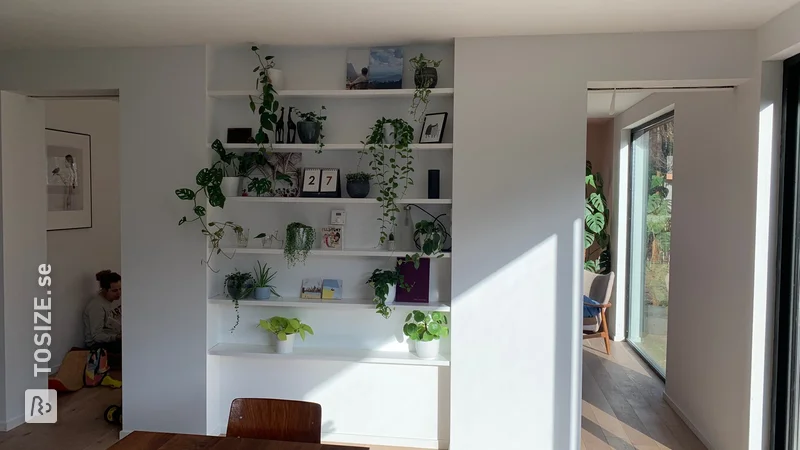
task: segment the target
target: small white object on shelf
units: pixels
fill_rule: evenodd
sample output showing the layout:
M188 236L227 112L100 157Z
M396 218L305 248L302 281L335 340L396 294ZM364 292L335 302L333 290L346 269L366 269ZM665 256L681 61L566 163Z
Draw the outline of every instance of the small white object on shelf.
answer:
M279 98L301 97L318 98L351 98L355 99L376 98L412 98L416 89L389 89L355 90L336 89L332 90L277 90ZM259 95L258 91L248 90L208 90L207 95L213 98L246 98ZM435 88L430 90L429 96L434 97L439 96L452 97L454 94L454 88Z
M285 360L289 359L298 360L319 360L374 364L414 365L419 366L449 366L451 361L444 355L438 355L433 359L422 359L409 352L378 351L362 349L325 348L295 347L291 354L278 354L275 348L266 345L250 344L218 343L208 351L209 355L232 357L255 357Z
M380 205L376 198L351 198L347 197L337 198L313 197L259 197L249 196L245 197L239 196L226 198L226 202L253 202L276 203L311 203L334 204L369 204ZM395 201L399 205L411 204L428 205L448 205L452 204L452 199L407 198Z
M402 257L418 252L414 250L399 251L377 250L347 250L322 250L316 249L309 252L308 256L358 257ZM283 249L247 248L238 248L226 247L221 250L231 257L234 253L243 254L262 254L283 255ZM450 258L450 253L443 253L440 258L438 255L430 257L422 254L422 258L429 258L433 260Z
M272 297L268 300L253 300L245 299L238 302L240 307L246 306L269 307L310 308L315 309L360 309L373 310L375 305L372 299L310 299L279 297ZM440 302L427 303L407 302L393 302L392 307L404 310L411 310L449 312L451 308L449 304ZM214 297L208 299L209 303L215 305L232 305L232 299L223 295Z

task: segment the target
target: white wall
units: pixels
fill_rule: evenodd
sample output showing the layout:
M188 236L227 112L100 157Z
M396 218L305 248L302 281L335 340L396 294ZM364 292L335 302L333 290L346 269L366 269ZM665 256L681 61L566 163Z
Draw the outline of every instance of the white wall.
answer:
M72 346L84 347L82 314L86 303L97 291L96 272L105 269L120 272L120 222L119 103L115 100L58 100L46 100L46 127L91 135L92 193L92 228L48 231L47 235L48 261L53 268L53 344L52 348L54 364L58 365Z
M0 432L22 424L24 415L24 391L29 388L44 388L47 384L47 373L41 372L34 377L34 298L47 297L46 288L39 286L39 266L46 263L46 208L46 195L42 175L46 172L44 131L45 111L44 104L13 93L0 92L0 186L2 198L2 296L3 321L2 326L3 346L0 350L5 370L1 387L4 403L0 405ZM36 325L47 326L41 320ZM45 362L39 367L50 367ZM30 224L42 224L38 228Z
M580 296L582 280L582 239L583 170L585 154L586 88L589 83L619 81L747 79L751 74L755 43L753 32L456 39L455 117L454 188L454 240L473 243L453 250L453 320L461 330L480 329L491 311L503 315L505 332L492 337L504 343L499 352L481 333L453 333L452 342L451 398L452 402L451 440L453 449L493 447L526 448L528 438L535 435L543 448L575 448L579 447L580 373ZM486 178L488 169L495 175L492 187L474 180ZM487 66L484 55L493 55L493 64ZM476 410L493 412L478 416L470 412ZM487 240L487 233L504 238ZM489 82L504 89L486 87ZM483 431L492 428L491 437Z
M198 170L208 164L205 130L206 73L204 46L148 49L101 49L49 52L11 52L3 54L0 73L0 89L36 91L49 90L120 89L120 169L121 272L125 278L125 311L123 315L124 425L127 429L204 433L206 429L206 344L205 268L198 263L204 256L204 239L197 228L176 226L178 219L186 213L185 206L173 194L177 186L192 183ZM27 310L23 315L5 319L30 323Z

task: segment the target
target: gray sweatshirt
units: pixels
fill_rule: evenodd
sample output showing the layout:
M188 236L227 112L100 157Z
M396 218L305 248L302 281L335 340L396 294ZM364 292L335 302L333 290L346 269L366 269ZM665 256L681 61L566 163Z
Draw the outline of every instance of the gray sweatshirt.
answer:
M90 347L98 343L104 343L116 341L121 338L121 302L118 300L111 302L100 295L97 295L90 300L86 306L83 317L84 323L84 336L87 347Z

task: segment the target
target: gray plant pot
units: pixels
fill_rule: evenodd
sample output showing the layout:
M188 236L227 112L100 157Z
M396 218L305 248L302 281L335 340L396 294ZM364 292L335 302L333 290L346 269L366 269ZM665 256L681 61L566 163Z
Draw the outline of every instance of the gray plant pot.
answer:
M436 68L432 67L426 67L425 69L416 69L414 76L415 87L418 88L425 86L430 89L435 88L438 82L438 73Z
M346 189L348 194L351 198L366 198L369 194L371 185L369 181L347 181L346 185Z
M256 287L254 293L254 298L257 300L265 300L270 298L271 296L271 291L269 287Z
M321 131L321 127L319 123L315 122L307 121L301 121L297 123L297 135L301 142L307 144L313 144L318 142Z

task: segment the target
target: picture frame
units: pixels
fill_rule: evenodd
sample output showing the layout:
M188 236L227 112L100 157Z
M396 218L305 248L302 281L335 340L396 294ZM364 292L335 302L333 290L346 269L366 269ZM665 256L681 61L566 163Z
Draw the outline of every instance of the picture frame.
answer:
M59 129L45 128L46 175L47 209L47 231L92 228L92 190L91 135Z
M447 112L442 112L440 113L433 113L425 115L420 135L419 144L441 143L443 138L444 132L446 126L448 114Z

